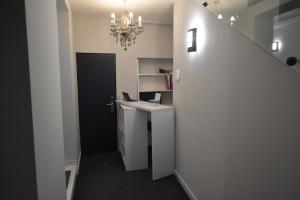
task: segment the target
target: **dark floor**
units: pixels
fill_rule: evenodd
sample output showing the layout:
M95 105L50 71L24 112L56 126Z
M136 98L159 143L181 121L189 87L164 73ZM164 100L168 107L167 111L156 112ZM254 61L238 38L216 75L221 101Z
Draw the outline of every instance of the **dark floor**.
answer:
M70 177L71 173L71 170L67 170L66 172L65 170L66 182L66 187L68 187Z
M189 198L173 175L158 181L152 181L151 169L132 172L125 172L120 153L106 153L104 154L83 156L81 160L80 172L77 178L76 188L75 189L74 200L189 200Z

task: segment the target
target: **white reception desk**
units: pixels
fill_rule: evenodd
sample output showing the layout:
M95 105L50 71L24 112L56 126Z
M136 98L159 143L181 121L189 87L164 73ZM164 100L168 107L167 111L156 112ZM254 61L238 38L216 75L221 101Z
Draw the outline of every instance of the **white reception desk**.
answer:
M120 135L119 136L119 144L126 170L128 171L148 168L148 140L147 136L148 132L147 127L147 116L150 112L151 120L151 132L152 154L152 179L156 180L173 174L175 167L175 143L174 120L174 107L141 101L133 102L127 102L119 100L117 101L118 111L118 123Z

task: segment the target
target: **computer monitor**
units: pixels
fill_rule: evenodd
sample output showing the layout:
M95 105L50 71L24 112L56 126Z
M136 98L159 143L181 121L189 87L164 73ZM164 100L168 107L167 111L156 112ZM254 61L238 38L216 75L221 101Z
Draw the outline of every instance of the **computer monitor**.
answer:
M132 102L133 102L138 100L131 99L128 93L126 92L122 92L122 93L124 97L125 101Z

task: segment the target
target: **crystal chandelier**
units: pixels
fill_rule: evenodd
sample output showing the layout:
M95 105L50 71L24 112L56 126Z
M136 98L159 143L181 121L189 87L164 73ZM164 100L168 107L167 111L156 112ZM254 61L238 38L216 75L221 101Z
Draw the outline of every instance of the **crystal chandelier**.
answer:
M120 42L121 46L124 47L124 50L127 51L127 48L134 44L137 37L139 35L144 32L144 28L142 25L142 18L140 15L138 18L138 22L134 22L134 16L132 12L129 13L126 9L120 13L120 17L118 19L118 23L116 23L116 16L113 12L111 15L111 31L110 35L116 38L116 43Z

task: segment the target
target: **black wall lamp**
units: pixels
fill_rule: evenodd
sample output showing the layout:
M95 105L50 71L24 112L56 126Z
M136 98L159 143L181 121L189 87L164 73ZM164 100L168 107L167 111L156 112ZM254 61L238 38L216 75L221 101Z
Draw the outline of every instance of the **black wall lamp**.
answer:
M287 59L286 64L291 67L291 66L295 66L297 64L298 60L296 57L290 57L288 58Z
M188 45L187 44L188 48L188 52L193 52L197 51L197 28L193 28L188 30L188 35L187 39Z

